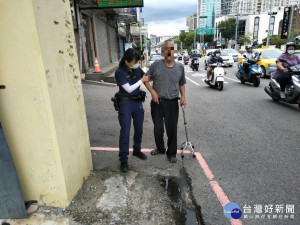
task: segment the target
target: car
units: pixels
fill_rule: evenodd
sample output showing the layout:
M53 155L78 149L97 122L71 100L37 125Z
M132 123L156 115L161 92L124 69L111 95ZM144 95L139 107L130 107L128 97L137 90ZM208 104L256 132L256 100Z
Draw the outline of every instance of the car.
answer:
M165 58L161 55L159 54L153 54L150 56L149 65L150 67L154 61L159 60Z
M283 52L281 49L275 48L269 48L265 47L267 48L254 49L254 51L258 51L260 54L261 52L260 61L256 64L260 65L261 69L262 69L262 73L261 77L271 76L275 71L277 69L276 60ZM240 62L242 62L242 57L244 56L240 56L238 60Z
M235 63L236 62L238 61L238 57L242 55L234 49L225 49L223 50L229 54L229 55L233 57Z
M221 51L221 56L224 62L225 66L227 66L232 67L234 63L234 60L232 56L231 56L226 52L222 50ZM212 55L217 49L210 49L206 51L205 61L204 62L207 67L207 61L208 63L209 59Z
M227 66L232 67L234 63L234 58L225 51L221 50L221 56L226 67Z
M295 52L295 56L296 54L300 59L300 52Z

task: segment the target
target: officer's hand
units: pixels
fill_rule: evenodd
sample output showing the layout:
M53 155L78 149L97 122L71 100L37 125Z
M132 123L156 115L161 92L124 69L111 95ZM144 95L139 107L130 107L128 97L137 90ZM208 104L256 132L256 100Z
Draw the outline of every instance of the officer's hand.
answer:
M151 92L152 99L155 103L159 104L158 94L154 91Z
M143 82L148 82L150 80L150 76L148 75L144 75L141 79L142 82L145 83Z
M181 97L180 101L180 105L185 107L184 108L186 107L186 102L184 97Z

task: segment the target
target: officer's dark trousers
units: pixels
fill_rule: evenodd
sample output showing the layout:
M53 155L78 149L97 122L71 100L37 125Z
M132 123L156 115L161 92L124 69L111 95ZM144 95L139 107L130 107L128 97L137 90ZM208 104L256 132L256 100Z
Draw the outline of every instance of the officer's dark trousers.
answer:
M168 148L167 152L166 152L168 156L175 156L177 152L177 128L179 111L178 100L174 100L170 101L160 101L158 105L156 102L151 101L151 114L154 125L154 135L157 149L161 152L165 152L166 151L164 143L164 124L166 129L168 140L167 146Z
M129 149L129 140L130 134L131 120L133 117L134 133L134 143L133 148L135 152L141 151L142 135L143 131L144 111L142 104L140 102L132 101L121 101L120 103L119 116L119 122L121 127L120 131L119 144L119 160L122 162L126 162L128 161Z
M277 76L276 81L279 82L281 88L281 92L285 92L285 88L288 83L289 83L291 79L289 75L285 74L281 74Z

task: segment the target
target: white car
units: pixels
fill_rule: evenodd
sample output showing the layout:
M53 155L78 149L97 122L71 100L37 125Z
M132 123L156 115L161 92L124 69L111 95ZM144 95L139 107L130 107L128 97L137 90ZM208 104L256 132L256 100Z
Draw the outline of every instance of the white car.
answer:
M225 66L227 66L232 67L234 63L234 60L232 56L231 56L226 52L222 50L221 51L221 56L224 62ZM208 63L209 59L217 49L211 49L206 51L205 61L204 62L207 67L207 61Z
M222 50L221 52L221 56L223 60L225 65L231 67L233 66L234 62L234 61L233 57L228 54L230 53L226 53L228 52Z
M149 65L150 66L151 66L153 62L157 60L165 58L161 55L159 54L153 54L150 56Z
M233 57L234 61L237 62L238 61L238 57L242 55L234 49L225 49L223 50L229 54L229 55Z

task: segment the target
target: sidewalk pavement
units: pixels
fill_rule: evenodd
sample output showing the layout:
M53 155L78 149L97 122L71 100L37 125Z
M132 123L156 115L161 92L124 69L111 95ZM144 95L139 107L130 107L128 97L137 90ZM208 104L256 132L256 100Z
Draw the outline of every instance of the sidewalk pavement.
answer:
M169 163L166 155L151 156L148 150L143 151L148 155L148 160L142 160L129 154L129 172L123 173L119 171L118 153L117 149L100 149L95 148L92 152L93 163L94 169L79 191L76 197L66 209L41 206L38 212L23 220L6 220L6 222L12 225L26 224L30 225L51 224L68 224L72 225L83 224L139 224L143 225L152 224L161 224L165 225L174 224L201 224L201 208L197 205L192 192L191 182L186 172L185 168L185 164L196 163L196 160L189 155L183 160L179 156L176 164Z
M216 179L211 176L208 180L207 175L199 164L199 160L194 158L188 153L183 160L179 155L177 164L171 164L165 155L151 156L148 149L143 150L149 158L144 161L130 155L129 159L130 171L124 174L120 172L117 149L119 129L118 116L114 109L110 99L118 89L115 85L106 85L94 82L83 81L83 88L91 146L92 146L93 171L69 206L63 209L41 206L38 212L32 215L26 220L5 220L11 224L26 224L30 225L51 224L68 224L72 225L83 224L138 224L144 225L195 224L203 224L203 219L206 225L230 224L223 214L223 209L210 184L212 182L216 183ZM154 148L153 125L150 114L150 99L149 96L144 104L145 114L143 137L143 148ZM178 125L178 144L184 141L184 128L181 118ZM204 151L200 146L196 146L196 151ZM133 137L133 128L129 137ZM130 146L132 146L132 138L130 138Z
M100 81L104 82L115 83L114 77L114 73L117 68L118 68L119 64L117 63L111 63L103 67L101 67L101 72L94 73L93 70L86 73L85 75L85 79L88 80L102 82Z
M101 72L97 73L92 72L94 71L89 71L89 72L85 74L84 79L88 81L104 82L109 83L116 83L115 78L115 72L119 65L118 63L112 63L102 68L101 66ZM147 72L148 68L146 67L142 67L144 68L140 68L145 72Z

